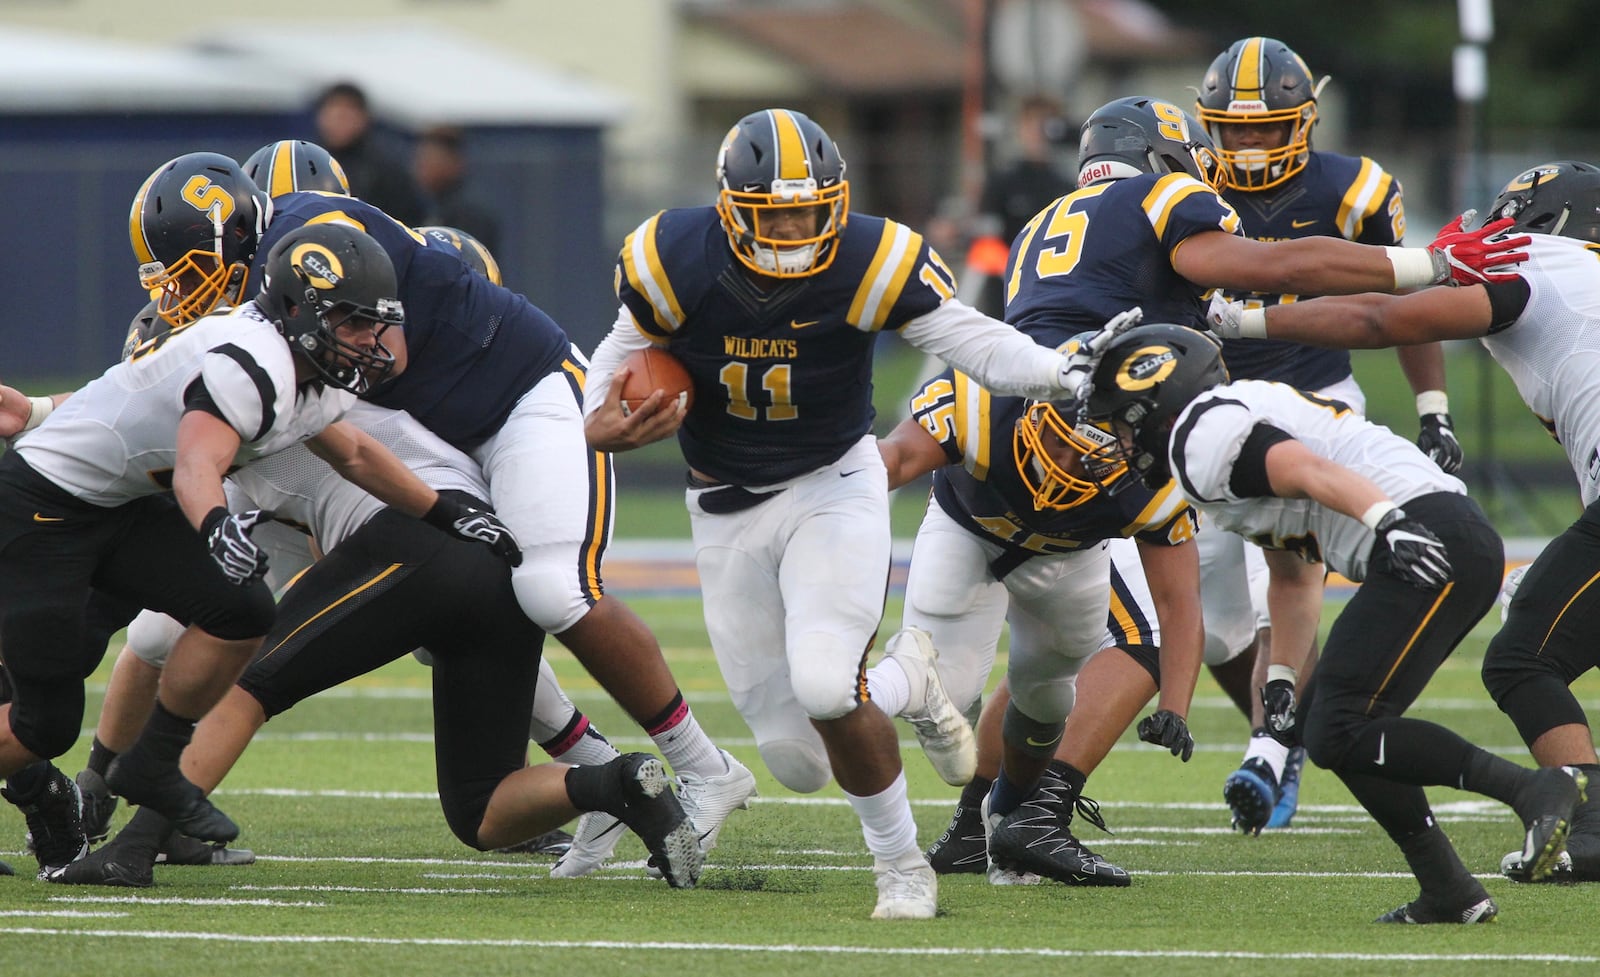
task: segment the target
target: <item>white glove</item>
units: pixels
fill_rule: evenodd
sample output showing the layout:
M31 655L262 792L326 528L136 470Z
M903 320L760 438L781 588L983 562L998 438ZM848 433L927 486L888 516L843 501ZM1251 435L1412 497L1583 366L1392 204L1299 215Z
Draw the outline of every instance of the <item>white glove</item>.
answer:
M1062 389L1083 399L1084 393L1083 388L1091 382L1093 369L1097 365L1105 350L1116 338L1140 324L1143 315L1141 307L1133 307L1112 317L1101 329L1091 335L1071 354L1064 354L1059 374Z
M1239 339L1243 334L1243 316L1246 310L1243 302L1227 300L1221 291L1213 293L1206 314L1206 320L1211 332L1221 339Z

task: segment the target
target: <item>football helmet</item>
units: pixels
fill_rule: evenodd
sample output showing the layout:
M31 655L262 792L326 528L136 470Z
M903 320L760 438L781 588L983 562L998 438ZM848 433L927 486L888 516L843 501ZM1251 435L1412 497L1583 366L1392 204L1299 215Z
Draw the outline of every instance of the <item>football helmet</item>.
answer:
M1561 236L1600 243L1600 167L1580 161L1562 160L1536 166L1519 174L1502 188L1485 216L1484 224L1508 216L1515 220L1512 230Z
M1074 401L1056 402L1036 401L1028 404L1013 430L1015 463L1024 485L1032 494L1035 509L1061 511L1072 509L1090 500L1106 485L1126 474L1126 464L1119 460L1108 459L1106 449L1117 440L1103 428L1080 418L1079 405ZM1064 468L1059 456L1065 448L1079 456L1088 479L1082 478Z
M486 246L473 236L457 228L439 225L414 227L417 232L449 246L460 253L464 262L496 285L503 285L500 269L497 262Z
M306 225L283 236L268 254L257 303L289 343L292 350L310 362L326 382L359 394L387 375L395 361L379 340L370 350L342 340L337 330L352 318L372 324L378 337L389 325L403 325L404 317L392 261L382 246L363 231L347 224L332 222Z
M302 140L280 140L261 147L243 163L244 170L257 186L271 197L298 191L318 191L349 196L349 184L343 169L327 150L317 144Z
M1150 489L1158 489L1171 479L1168 447L1172 426L1178 414L1200 393L1229 380L1218 342L1205 333L1177 324L1154 324L1135 327L1109 343L1092 375L1092 391L1082 407L1081 418L1112 433L1116 439L1089 459L1096 463L1123 462ZM1109 494L1118 494L1133 478L1102 484Z
M745 116L726 134L717 156L716 174L719 190L716 208L734 254L744 266L763 275L781 278L807 277L828 268L837 253L838 238L847 221L849 188L845 175L846 165L831 137L816 123L801 113L783 109L768 109ZM797 215L810 216L814 223L803 232L790 231Z
M272 213L270 200L234 160L216 153L190 153L168 161L152 173L134 197L130 213L129 232L142 286L157 300L157 315L176 328L211 313L221 304L235 305L244 300L250 264Z
M1209 136L1193 117L1176 106L1144 95L1117 99L1095 110L1085 121L1080 131L1078 187L1083 187L1108 180L1122 179L1145 173L1187 173L1219 191L1224 185L1223 164Z
M1259 191L1280 185L1305 167L1310 150L1311 132L1317 118L1317 99L1328 78L1315 81L1302 58L1281 41L1256 35L1236 41L1210 64L1198 92L1197 114L1213 139L1225 165L1228 185L1238 190ZM1274 148L1228 148L1222 136L1224 125L1282 125L1287 133L1284 145Z
M138 348L151 339L170 332L173 327L166 321L160 317L157 310L158 304L156 300L151 300L135 315L130 324L121 355L122 360L128 360Z

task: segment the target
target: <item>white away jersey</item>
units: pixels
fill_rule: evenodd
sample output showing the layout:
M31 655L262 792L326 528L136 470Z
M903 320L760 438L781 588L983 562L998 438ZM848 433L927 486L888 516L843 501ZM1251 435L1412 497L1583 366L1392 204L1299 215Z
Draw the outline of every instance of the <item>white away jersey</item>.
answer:
M1224 529L1234 531L1266 548L1290 550L1313 562L1319 560L1352 580L1363 580L1375 535L1357 520L1305 499L1236 496L1230 485L1243 445L1259 423L1278 428L1304 444L1310 451L1368 478L1398 504L1439 491L1465 494L1464 483L1445 473L1409 441L1365 419L1344 404L1276 382L1243 379L1203 393L1177 416L1169 449L1174 478L1186 498Z
M1529 287L1529 301L1511 326L1482 338L1482 342L1513 381L1523 400L1562 446L1577 477L1585 507L1600 497L1600 244L1536 233L1527 249L1531 257L1517 269Z
M274 518L295 523L309 531L326 553L366 523L385 504L346 480L302 444L261 459L230 475L229 507L235 510L258 508L272 511ZM344 419L365 431L396 455L428 485L436 490L461 489L484 501L489 498L489 489L476 462L429 431L407 413L364 403L356 403Z
M346 413L355 395L318 384L297 385L291 350L275 328L251 302L224 313L209 316L151 340L77 392L50 415L40 427L18 439L15 446L33 469L88 503L109 507L169 490L176 457L176 436L188 389L201 379L220 411L242 440L234 464L241 465L311 438Z

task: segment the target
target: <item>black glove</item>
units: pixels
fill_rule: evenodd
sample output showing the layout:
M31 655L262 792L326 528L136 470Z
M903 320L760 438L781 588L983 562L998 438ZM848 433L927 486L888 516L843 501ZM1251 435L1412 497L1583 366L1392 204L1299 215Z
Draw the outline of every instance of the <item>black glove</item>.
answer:
M1453 430L1452 417L1447 413L1432 413L1419 416L1420 428L1416 443L1418 447L1446 473L1456 473L1463 463L1463 449Z
M1188 762L1193 754L1195 743L1184 718L1168 710L1158 710L1139 722L1137 730L1139 740L1166 748L1175 756L1181 756L1182 762Z
M267 572L268 560L266 552L253 541L249 533L255 525L271 515L258 509L232 515L225 507L217 506L208 513L201 526L201 534L205 537L211 556L231 583L242 586L261 578Z
M1282 679L1267 681L1260 693L1264 709L1265 729L1277 742L1290 747L1297 745L1298 735L1296 727L1296 699L1294 682Z
M1374 528L1378 538L1389 551L1391 568L1395 575L1420 589L1432 591L1440 589L1452 579L1452 570L1445 547L1440 539L1419 522L1407 517L1402 508L1394 508L1387 512Z
M424 521L449 534L465 540L484 542L498 556L512 567L520 566L522 559L521 547L509 529L491 510L487 509L466 493L452 490L438 492L439 499L424 516Z

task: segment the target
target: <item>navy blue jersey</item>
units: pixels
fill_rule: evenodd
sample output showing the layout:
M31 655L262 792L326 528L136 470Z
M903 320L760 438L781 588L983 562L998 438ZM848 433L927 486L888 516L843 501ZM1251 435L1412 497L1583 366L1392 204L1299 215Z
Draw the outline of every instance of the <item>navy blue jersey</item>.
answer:
M694 380L694 399L678 438L688 465L714 479L732 484L759 485L785 481L833 462L870 430L874 416L871 375L876 332L896 329L936 308L954 295L953 274L917 233L893 221L862 214L850 214L831 265L812 277L760 280L736 261L714 207L666 210L647 220L626 239L617 265L616 292L642 334L681 360Z
M1170 323L1203 328L1202 289L1175 272L1170 257L1191 235L1207 232L1239 233L1239 219L1230 206L1209 187L1186 174L1145 175L1093 185L1063 196L1035 216L1013 243L1006 273L1006 320L1052 346L1080 332L1099 329L1108 319L1134 306L1142 306L1145 322Z
M553 320L523 297L472 272L454 249L415 232L359 199L333 194L298 192L275 197L273 221L260 242L252 275L261 281L262 267L273 244L290 231L309 223L341 221L361 228L383 246L393 261L406 318L404 332L408 355L405 371L364 396L377 405L405 410L441 438L466 451L494 435L524 393L571 357L569 338Z
M1273 241L1315 236L1332 236L1374 246L1399 246L1406 230L1401 183L1371 159L1317 151L1310 153L1304 169L1282 185L1267 191L1228 190L1223 194L1240 215L1245 235L1258 240ZM1223 358L1232 378L1276 380L1309 391L1323 388L1352 375L1348 350L1316 347L1283 340L1259 339L1230 339L1223 342ZM1300 296L1226 291L1227 296L1253 309L1295 300Z
M1030 403L1025 398L993 396L965 374L948 370L924 384L911 401L912 416L943 448L949 464L934 473L934 498L947 515L977 536L1001 545L1017 557L1074 551L1092 546L1106 539L1132 537L1158 545L1177 545L1194 537L1198 517L1171 481L1156 493L1137 483L1114 496L1101 493L1068 510L1036 510L1031 490L1024 484L1016 462L1014 428Z

